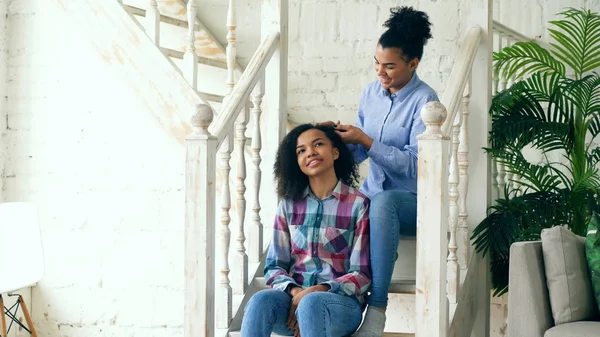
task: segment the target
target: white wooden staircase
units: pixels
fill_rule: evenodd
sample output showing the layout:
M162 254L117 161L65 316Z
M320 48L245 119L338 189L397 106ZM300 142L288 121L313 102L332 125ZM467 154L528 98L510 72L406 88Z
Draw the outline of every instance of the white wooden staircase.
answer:
M197 18L195 3L176 0L117 0L164 57L172 64L198 96L185 129L191 125L192 132L186 137L186 190L185 337L238 336L245 304L256 291L266 288L262 272L262 263L269 227L277 202L274 197L271 172L276 147L287 130L287 0L262 0L261 43L245 70L236 63L235 41L236 15L235 1L230 0L226 21L228 46L224 48ZM415 306L401 313L388 309L388 323L399 319L398 315L413 315L407 319L413 322L411 331L386 332L385 336L487 336L489 332L489 291L486 259L471 254L470 231L485 215L487 206L505 181L505 175L478 150L487 144L488 109L493 91L506 87L511 79L492 78L491 51L527 38L491 20L491 0L470 0L472 5L464 17L473 24L467 29L440 104L429 103L421 113L428 130L419 137L418 218L418 237L402 238L390 293L414 296ZM469 192L469 186L477 186L477 190ZM236 237L232 245L232 228Z

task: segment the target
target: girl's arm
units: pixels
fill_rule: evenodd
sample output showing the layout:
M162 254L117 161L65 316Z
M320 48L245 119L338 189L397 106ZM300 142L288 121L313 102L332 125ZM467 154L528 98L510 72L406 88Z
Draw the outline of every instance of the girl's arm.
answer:
M369 200L365 199L361 207L355 226L355 232L349 264L350 264L347 274L323 283L329 285L331 289L328 291L343 295L352 296L358 296L366 293L371 283L370 257L369 232Z
M387 145L371 138L364 131L364 99L361 98L361 104L359 107L359 112L358 119L355 126L361 129L360 133L352 132L348 132L348 139L352 138L356 145L347 145L353 152L355 159L361 161L369 158L376 163L382 168L385 174L393 179L412 178L416 179L417 173L418 151L418 145L417 136L421 134L425 131L425 126L421 118L420 110L427 102L439 100L435 94L432 94L423 98L412 117L412 121L409 136L408 144L402 148ZM345 127L348 131L352 128ZM343 132L341 135L344 140Z
M288 285L292 284L299 286L289 273L293 261L291 261L291 252L290 235L286 219L285 200L281 200L279 204L275 220L272 239L267 253L266 262L264 269L264 275L268 285L275 289L286 291Z
M392 177L392 179L411 178L416 179L417 175L418 151L418 145L417 136L421 134L425 131L425 126L421 118L420 110L427 102L434 101L438 101L437 96L432 95L424 98L418 107L412 118L412 123L410 131L408 144L402 148L386 145L378 141L374 140L366 152L367 156L381 167L387 176Z
M356 144L347 144L347 146L352 153L355 160L359 165L361 163L368 158L367 151L363 146ZM364 107L366 94L367 90L365 89L362 94L360 100L358 112L358 119L354 125L364 131Z

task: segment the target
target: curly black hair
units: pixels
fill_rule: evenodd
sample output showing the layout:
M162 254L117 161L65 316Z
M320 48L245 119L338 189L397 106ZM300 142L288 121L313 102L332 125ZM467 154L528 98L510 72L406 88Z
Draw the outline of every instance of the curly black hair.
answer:
M303 124L296 127L286 135L279 145L274 166L274 173L276 180L278 196L284 199L291 200L299 200L303 197L303 193L309 183L308 176L304 174L298 164L296 150L297 144L297 140L302 133L311 129L317 129L323 131L327 137L331 140L333 147L339 149L339 155L338 159L334 161L334 169L338 178L345 184L353 187L357 187L359 176L358 167L351 152L342 141L339 135L335 133L334 128L329 126L308 124Z
M390 9L391 15L389 19L382 25L388 29L381 36L378 43L383 48L399 48L407 58L406 62L416 58L420 60L423 54L424 47L429 39L432 38L431 29L431 25L428 15L424 12L416 10L412 7L403 6Z

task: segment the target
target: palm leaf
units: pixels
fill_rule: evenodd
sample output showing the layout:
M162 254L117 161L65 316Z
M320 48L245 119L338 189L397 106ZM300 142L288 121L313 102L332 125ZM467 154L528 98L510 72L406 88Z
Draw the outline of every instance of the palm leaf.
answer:
M551 44L555 49L552 51L553 55L567 64L575 71L577 77L600 66L600 16L588 10L570 8L560 13L567 19L551 21L549 23L556 27L549 30L550 34L556 42Z
M565 85L562 93L566 99L567 99L578 109L579 109L583 117L592 117L597 116L600 111L600 75L593 73L578 80L572 81Z
M567 225L576 233L583 235L592 210L600 211L600 174L597 167L600 163L600 146L596 146L595 139L600 133L600 75L589 72L600 66L600 16L589 11L570 8L561 13L564 19L551 22L552 51L548 51L533 42L521 42L494 54L494 70L497 76L517 80L511 87L494 95L490 109L492 127L489 134L490 148L485 149L504 169L517 182L504 185L504 198L496 200L496 204L488 209L489 214L473 231L472 239L476 251L489 254L492 271L492 283L496 296L507 291L509 251L512 243L523 240L538 240L542 229L558 225ZM558 163L549 161L547 155L544 163L531 163L522 155L525 147L533 147L545 154L550 151L561 150L565 160ZM575 79L566 78L566 65L574 69Z
M529 92L527 85L533 85L536 80L532 79L518 82L509 89L499 94L493 99L490 111L492 115L492 127L489 138L493 148L501 148L509 145L521 148L532 143L534 147L549 151L560 149L569 150L572 144L572 127L569 123L570 111L563 111L562 106L569 106L565 103L557 104L550 102L549 109L554 109L554 113L547 113L535 96ZM553 93L550 100L554 97L562 97Z
M523 241L539 240L541 229L571 223L573 203L571 201L571 192L566 188L552 192L544 191L525 194L511 198L498 199L496 205L490 208L491 213L475 228L471 238L476 251L485 255L490 254L492 277L492 285L495 290L494 295L498 296L507 291L508 283L508 264L504 262L509 260L510 247L514 242Z
M528 162L519 149L513 148L499 149L501 150L486 149L500 164L504 166L507 173L520 177L517 181L518 184L534 191L550 191L557 190L563 181L561 176L554 174L554 163L549 163L542 165L538 165Z
M600 161L600 147L595 147L595 148L589 151L588 150L587 156L588 162L590 166L594 166L595 167Z
M513 45L505 48L501 51L493 54L495 72L498 77L509 78L520 78L529 73L557 73L564 76L565 72L565 66L559 61L554 58L551 53L534 42L518 42Z

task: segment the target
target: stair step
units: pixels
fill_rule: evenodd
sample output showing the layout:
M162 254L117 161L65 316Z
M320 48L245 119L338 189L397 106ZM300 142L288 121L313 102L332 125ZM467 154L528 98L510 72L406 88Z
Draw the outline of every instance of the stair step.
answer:
M185 23L187 28L187 9L185 5L182 1L162 1L158 0L157 5L158 9L162 16L178 20ZM144 11L148 7L149 1L145 0L123 0L123 4L127 6L133 7Z
M202 56L198 55L201 51L197 51L197 55L198 63L207 65L224 69L227 69L227 65L226 62L215 59ZM180 59L182 60L184 58L185 52L170 49L161 47L163 54L169 57Z
M228 90L225 84L227 77L227 70L220 68L198 63L198 75L197 91L199 92L222 97L227 94ZM186 69L182 59L175 58L171 57L170 60L178 69Z
M381 336L383 337L413 337L416 335L412 334L402 333L398 333L384 332L385 333ZM240 337L241 335L239 331L232 331L228 333L230 337ZM270 335L273 337L283 337L282 335L274 334Z
M188 28L188 24L186 20L182 20L165 15L161 14L160 17L160 21L163 22L173 25L179 26L183 27L187 29ZM136 16L145 17L146 13L146 9L136 7L129 5L124 4L125 7L129 13ZM159 11L160 13L160 8Z
M185 51L187 44L188 24L186 15L187 9L181 1L157 1L160 14L160 43L161 47L182 54L170 55L168 56L180 58ZM195 23L196 33L196 38L195 43L196 53L199 57L199 62L223 68L226 68L226 58L225 49L197 18ZM147 4L147 0L123 0L124 6L133 17L143 26L145 26L145 17ZM238 77L243 70L236 62L235 68Z
M167 22L160 21L160 46L163 48L181 52L181 53L185 52L187 45L187 36L188 32L186 27L183 27L177 24L174 25ZM219 46L211 37L205 29L195 31L195 44L196 54L200 57L222 62L226 62L226 56L224 52ZM139 22L142 27L146 27L146 17L132 13L134 18Z

